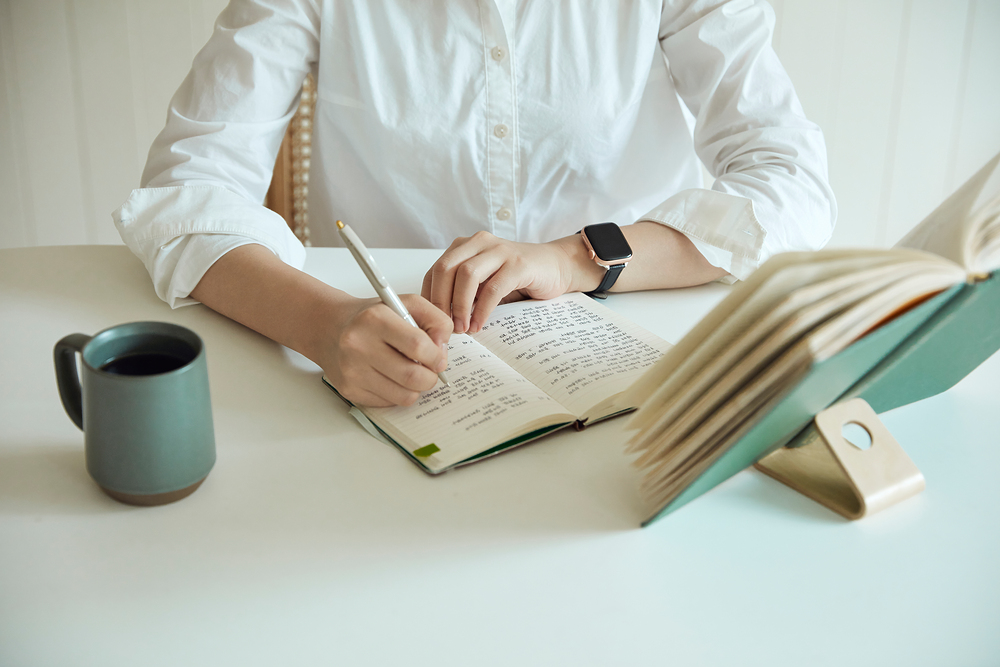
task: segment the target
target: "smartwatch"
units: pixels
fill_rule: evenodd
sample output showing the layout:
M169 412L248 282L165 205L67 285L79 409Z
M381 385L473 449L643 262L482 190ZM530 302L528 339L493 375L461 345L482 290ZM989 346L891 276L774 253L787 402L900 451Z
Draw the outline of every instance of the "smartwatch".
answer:
M584 227L580 232L591 259L606 269L603 279L596 289L585 294L592 297L604 299L607 295L607 291L615 284L618 277L633 255L632 250L619 226L612 222L605 222Z

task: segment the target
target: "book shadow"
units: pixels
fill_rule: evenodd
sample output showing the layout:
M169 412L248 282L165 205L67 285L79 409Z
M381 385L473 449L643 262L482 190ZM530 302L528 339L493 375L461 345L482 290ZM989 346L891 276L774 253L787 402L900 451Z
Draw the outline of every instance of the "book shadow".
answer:
M752 503L772 512L781 513L791 518L820 523L846 524L851 522L814 500L754 469L750 468L742 473L749 476L754 482L733 487L731 493L741 497L748 503Z
M425 474L393 447L369 437L351 439L351 445L340 445L337 457L346 469L357 464L356 475L337 475L335 480L329 478L329 467L320 464L327 472L327 483L337 486L332 493L342 495L344 505L356 507L366 518L366 524L359 528L366 533L410 533L418 542L433 534L446 541L449 534L459 542L553 535L608 533L638 530L646 512L639 489L640 476L624 453L621 424L605 423L579 432L565 430L477 463L435 476ZM327 523L334 532L356 528L353 520L343 521L328 514L316 520ZM351 420L344 429L361 431L361 427Z

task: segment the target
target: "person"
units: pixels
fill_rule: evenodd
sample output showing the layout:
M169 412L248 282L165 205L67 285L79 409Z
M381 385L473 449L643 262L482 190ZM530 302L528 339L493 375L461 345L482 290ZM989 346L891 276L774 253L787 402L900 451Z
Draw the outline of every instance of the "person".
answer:
M231 0L171 103L165 127L151 147L140 186L113 216L124 241L147 266L157 294L173 307L200 302L311 358L348 400L365 405L411 404L447 364L445 344L452 332L477 332L497 303L518 298L543 298L596 288L605 271L592 261L577 232L589 223L618 223L635 253L611 291L669 288L744 278L776 251L820 248L829 238L836 216L821 130L808 120L770 44L775 15L764 0L636 0L632 2L516 2L512 0L461 0L417 4L401 0ZM344 218L370 247L448 247L424 277L421 294L402 297L420 328L409 327L377 300L356 298L303 273L304 250L280 217L261 206L280 142L308 72L317 82L309 188L311 235L317 245L340 245L333 222ZM710 189L702 187L702 163L715 179Z

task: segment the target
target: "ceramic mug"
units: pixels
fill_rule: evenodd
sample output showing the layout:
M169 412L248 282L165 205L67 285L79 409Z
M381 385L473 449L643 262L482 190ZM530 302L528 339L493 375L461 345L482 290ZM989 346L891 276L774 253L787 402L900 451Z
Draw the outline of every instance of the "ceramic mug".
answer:
M189 496L200 486L215 463L215 442L204 344L197 334L181 326L159 322L134 322L111 327L94 335L74 334L62 338L53 349L59 396L68 415L84 433L87 472L109 496L122 502L138 505L163 505ZM82 358L82 369L77 373L76 354Z

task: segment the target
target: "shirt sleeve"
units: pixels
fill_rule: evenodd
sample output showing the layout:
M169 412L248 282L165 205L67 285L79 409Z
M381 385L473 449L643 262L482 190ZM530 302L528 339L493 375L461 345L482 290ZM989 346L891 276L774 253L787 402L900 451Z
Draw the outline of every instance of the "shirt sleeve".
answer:
M691 189L676 194L652 209L643 219L669 225L688 236L709 262L728 271L735 278L744 279L771 255L782 251L819 249L829 240L836 218L836 202L828 181L825 141L820 128L806 119L791 82L770 45L774 23L773 9L763 0L672 2L666 1L661 17L660 43L678 94L695 118L693 134L695 151L715 179L711 189Z
M130 250L142 260L152 279L156 294L173 308L196 303L189 295L212 264L230 250L245 244L257 243L268 248L286 263L301 269L305 263L305 249L278 214L248 200L220 186L188 185L137 189L113 215L117 229Z
M173 307L195 302L187 297L210 266L226 252L246 243L261 243L286 262L300 269L304 264L304 249L281 217L262 206L284 133L297 105L304 78L318 58L319 10L304 0L233 0L218 18L210 40L195 58L191 70L169 104L166 125L150 149L140 186L112 216L125 244L141 259L152 277L156 293Z

